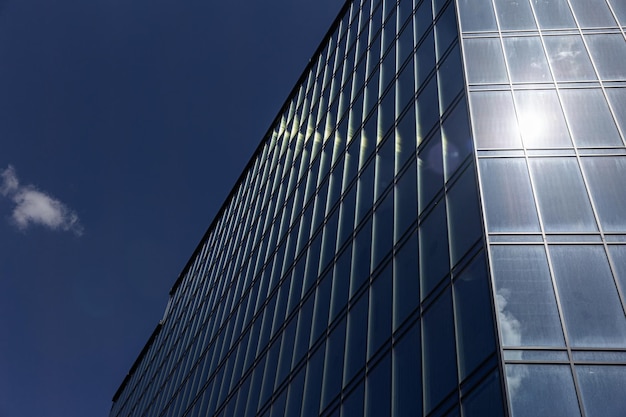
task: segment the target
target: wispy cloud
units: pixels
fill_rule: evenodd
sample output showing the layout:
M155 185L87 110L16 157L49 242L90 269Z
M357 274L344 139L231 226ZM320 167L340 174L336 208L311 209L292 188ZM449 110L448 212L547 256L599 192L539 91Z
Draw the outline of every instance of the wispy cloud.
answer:
M15 204L12 214L11 219L20 230L25 230L32 225L41 225L53 230L69 231L78 236L82 235L83 228L76 213L70 209L60 201L43 192L38 190L33 185L21 186L14 168L10 166L0 174L1 181L0 188L0 194L9 199Z

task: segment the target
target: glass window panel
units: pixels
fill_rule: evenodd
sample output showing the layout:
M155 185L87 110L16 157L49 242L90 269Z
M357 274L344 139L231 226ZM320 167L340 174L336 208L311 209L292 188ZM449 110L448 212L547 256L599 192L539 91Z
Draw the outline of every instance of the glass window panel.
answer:
M553 90L534 90L532 91L515 91L515 99L517 104L520 129L525 146L529 148L570 147L571 143L563 114L556 92Z
M380 275L375 280L370 288L369 317L368 322L369 326L368 335L368 358L371 358L378 349L391 335L391 325L393 308L392 307L392 273L391 264L390 262Z
M450 240L451 263L454 266L471 247L479 240L482 235L482 223L479 208L478 195L474 165L472 164L464 172L447 194L448 221Z
M591 52L591 55L595 63L601 78L604 80L623 80L626 76L626 65L623 64L626 62L626 41L622 35L616 34L601 34L597 35L585 35Z
M420 268L422 299L426 297L432 290L443 278L449 271L449 266L448 243L446 223L446 210L444 200L441 200L419 227L419 240Z
M512 38L504 38L504 48L509 67L510 75L513 82L534 82L551 81L551 78L548 65L541 42L539 37L516 37Z
M497 30L495 19L492 7L492 2L489 0L462 0L458 2L460 11L462 31L466 32L471 31L493 31Z
M495 5L501 30L521 30L536 29L536 26L528 0L495 0Z
M403 115L396 127L395 134L395 173L397 173L406 162L414 153L417 145L416 122L416 117L414 103L412 99L408 109Z
M593 198L600 222L604 231L622 232L626 231L626 218L623 213L626 213L626 187L624 187L624 179L626 179L626 159L622 157L590 157L592 158L581 158L583 168L587 177L590 191Z
M416 41L419 41L429 28L432 24L433 17L432 16L432 1L422 1L417 9L415 13L414 26L415 37ZM434 40L432 46L434 49Z
M443 176L443 164L441 138L440 134L438 133L431 138L423 149L419 152L418 157L419 205L419 211L422 212L441 189L444 183Z
M464 97L454 108L449 116L445 119L441 128L441 134L443 146L443 160L446 176L446 180L450 179L459 166L472 152L474 143L470 131L467 110L467 102Z
M590 27L608 27L615 26L616 23L605 1L606 0L570 0L573 9L579 25L583 28Z
M481 254L473 260L470 264L453 283L454 295L455 317L457 334L458 354L461 381L479 366L488 356L494 352L496 345L495 340L493 319L491 305L491 296L488 279L485 256Z
M566 0L532 0L532 1L539 24L542 29L551 29L576 28L574 20Z
M591 208L576 159L572 158L538 158L529 160L531 175L535 185L540 214L546 231L554 232L593 231L597 229Z
M343 385L349 382L359 369L365 366L367 339L368 297L367 292L353 304L348 314L346 347L345 352L343 379Z
M419 306L420 297L419 296L418 249L417 233L414 232L396 254L393 261L393 290L394 330L398 328L408 316L413 311Z
M331 400L340 393L342 382L342 372L343 368L344 352L346 329L346 321L345 316L330 334L326 346L323 382L323 386L320 410L324 410Z
M626 294L626 245L610 245L609 248L609 254L610 254L615 274L622 290L622 294Z
M391 409L391 355L387 354L369 373L366 382L366 393L365 402L366 404L365 417L378 417L390 415Z
M539 225L528 173L524 159L508 158L480 160L480 170L484 196L483 203L485 207L488 232L524 232L539 231Z
M545 36L544 39L550 63L557 81L574 81L597 80L596 75L585 47L580 36L576 35L569 35L567 36Z
M432 77L425 87L420 92L416 100L418 121L417 130L418 128L418 142L422 141L432 129L435 124L439 122L439 109L437 83L437 77Z
M519 129L516 117L511 93L508 91L489 91L487 92L474 92L470 93L470 98L475 141L478 148L522 148Z
M393 392L392 413L393 417L422 416L422 410L421 361L420 326L419 321L403 336L393 349L393 373L392 388Z
M506 366L506 374L512 417L536 417L540 416L561 417L570 417L581 416L577 400L570 367L566 365L525 365L511 364Z
M355 239L354 238L352 261L351 273L350 296L354 295L364 282L369 278L371 254L372 236L372 222L370 217L359 231Z
M581 366L576 366L576 371L581 391L584 410L587 417L621 417L626 409L626 397L624 393L626 390L626 367L622 366Z
M614 111L615 116L618 124L621 129L623 134L626 134L626 88L607 88L606 91L610 103Z
M416 84L419 89L426 79L428 75L435 69L436 60L435 55L435 43L433 30L429 31L424 40L418 48L416 52ZM424 2L421 4L430 3L428 2Z
M602 246L577 246L555 246L550 249L556 283L571 344L577 347L587 346L592 347L626 347L626 320L609 266L607 257Z
M438 72L437 71L439 85L440 113L443 115L448 109L458 95L464 88L464 81L460 74L462 74L462 69L461 58L458 44L454 46L454 47L446 57L442 64L440 64Z
M447 7L443 14L438 19L435 24L436 43L438 60L440 59L448 48L457 37L457 22L454 5L451 2L451 6Z
M503 246L495 245L491 247L492 271L495 284L497 310L503 346L563 346L564 342L555 298L545 253L543 246Z
M457 376L451 293L447 290L423 315L423 379L425 411L427 413L434 409L457 385Z
M307 364L307 369L302 409L301 417L313 417L319 415L319 411L322 381L324 365L324 356L325 350L323 345L312 355Z
M500 386L500 374L496 369L482 382L475 389L462 399L463 417L497 417L505 415L504 411L502 394Z
M477 38L475 39L466 39L463 41L466 60L466 66L469 83L508 83L503 53L500 40L497 38Z
M394 237L394 243L398 241L415 221L418 213L417 200L417 172L415 160L414 158L408 168L397 181L393 195L395 199L394 206L395 213L394 214L395 218L393 227L395 228Z
M571 129L574 142L577 146L620 146L622 142L610 112L603 93L601 89L567 89L561 91L561 96L565 113Z

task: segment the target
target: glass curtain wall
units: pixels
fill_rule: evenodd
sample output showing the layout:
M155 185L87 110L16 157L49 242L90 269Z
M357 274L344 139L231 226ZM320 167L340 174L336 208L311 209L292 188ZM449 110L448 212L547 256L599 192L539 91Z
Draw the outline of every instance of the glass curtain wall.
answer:
M452 0L353 0L345 6L171 292L171 298L163 320L114 398L111 417L290 416L501 416L504 412L502 373L480 205L475 152L471 133L458 27L458 5Z
M626 276L626 151L625 145L626 123L626 7L622 0L459 0L463 47L473 131L477 154L499 329L505 363L508 406L512 416L615 416L624 414L626 402L621 394L626 386Z

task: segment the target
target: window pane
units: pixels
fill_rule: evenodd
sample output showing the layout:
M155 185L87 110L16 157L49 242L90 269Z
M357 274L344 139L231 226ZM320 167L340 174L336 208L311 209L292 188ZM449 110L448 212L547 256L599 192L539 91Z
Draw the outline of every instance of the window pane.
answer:
M598 89L563 89L561 93L564 109L571 129L574 142L577 146L621 146L622 142L610 112L602 90Z
M430 292L449 272L448 237L446 222L446 210L444 201L442 199L420 226L419 231L419 241L421 288L422 298L425 298Z
M536 26L528 0L495 0L496 8L501 30L513 30L536 29Z
M573 9L579 24L582 28L589 27L606 27L615 26L615 22L610 11L607 6L605 0L570 0Z
M418 157L419 207L419 211L422 212L435 196L440 191L444 184L443 175L443 164L441 138L439 132L431 138L423 149L419 152Z
M484 254L481 254L473 260L472 264L466 268L454 282L454 299L460 374L461 381L479 366L495 349L494 326L490 298L490 292Z
M464 32L469 31L493 31L497 30L492 5L490 0L461 0L459 3L462 29Z
M604 231L622 232L626 231L626 218L623 213L626 213L626 187L624 187L624 181L626 178L626 158L620 157L593 157L591 158L581 158L582 164L587 177L591 195L592 195L601 224Z
M626 320L609 266L607 257L602 246L577 246L555 246L550 248L555 278L562 306L565 321L571 344L577 347L626 347Z
M366 406L365 417L372 417L389 416L391 412L391 363L389 352L375 367L374 369L370 371L366 380L366 393L365 402Z
M476 39L467 39L463 41L466 60L466 65L469 83L507 83L508 79L500 40L496 38L478 38Z
M423 380L425 409L426 413L430 412L440 401L457 386L457 377L452 309L452 303L450 291L446 291L425 313L423 319L423 350L424 358L423 362L424 370Z
M375 280L370 288L369 312L368 325L369 323L368 336L368 350L367 357L370 358L391 335L392 315L392 276L391 263L389 263L382 272Z
M418 307L420 299L419 294L418 252L417 233L414 232L396 254L393 261L393 288L394 330L407 318L410 313Z
M496 300L503 346L563 346L564 342L555 298L545 253L543 246L494 246L491 249L493 271L493 277L496 289Z
M586 35L592 58L594 59L600 76L603 80L612 80L610 79L623 80L626 76L626 65L623 64L626 62L626 41L622 35L614 34L604 34L600 35Z
M557 81L573 81L596 80L597 78L589 57L580 36L576 35L570 36L545 36L544 39L550 63Z
M622 0L609 0L609 2L618 19L621 26L626 26L626 3Z
M539 37L519 37L517 38L505 38L504 41L505 54L509 65L510 74L513 82L534 82L551 81L548 64Z
M566 0L532 0L536 15L539 22L539 26L543 29L576 28L576 26L569 7Z
M576 366L576 371L582 394L582 400L585 413L587 417L619 417L623 416L626 409L626 397L623 392L626 392L626 366Z
M482 234L482 223L479 209L478 196L474 166L473 163L469 168L465 170L461 176L447 194L448 222L450 238L450 244L451 260L453 267L462 257L480 238Z
M580 416L571 372L569 365L525 365L511 364L506 366L506 373L512 417L571 417Z
M481 181L483 185L484 201L488 228L489 232L524 231L539 231L539 225L526 164L524 159L505 158L501 159L480 159Z
M460 165L473 150L473 143L469 127L467 103L464 97L455 107L452 112L444 121L442 127L442 137L444 164L446 180L450 179L452 175Z
M420 416L422 412L421 357L420 332L420 325L419 322L408 331L396 345L393 350L393 400L392 404L394 417L416 416Z
M568 147L571 143L562 110L557 96L555 90L536 90L532 91L515 91L515 98L517 103L520 129L525 146L531 148Z
M539 209L546 231L552 232L594 231L597 229L589 201L577 163L574 158L540 158L529 160L531 174L535 185Z
M519 129L516 117L511 93L507 91L490 91L488 92L474 92L470 93L473 126L474 130L474 137L478 148L522 148Z

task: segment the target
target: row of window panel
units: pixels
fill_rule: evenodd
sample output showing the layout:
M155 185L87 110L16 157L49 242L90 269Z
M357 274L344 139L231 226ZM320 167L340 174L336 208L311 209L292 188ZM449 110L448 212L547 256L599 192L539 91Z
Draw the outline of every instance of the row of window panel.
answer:
M463 31L532 30L538 27L542 29L561 29L614 27L619 25L626 26L626 5L620 0L523 0L519 1L507 0L459 0L462 29Z
M591 232L598 231L597 219L602 230L606 232L626 232L626 220L623 215L626 211L626 192L622 183L626 175L626 157L593 156L576 158L572 157L545 158L482 158L479 163L481 181L488 232L527 232L540 231L540 219L544 231L549 233L568 232Z
M507 364L506 369L506 376L512 417L561 417L581 416L580 403L586 417L621 416L626 408L626 402L623 393L626 382L626 366L612 365L577 365L572 368L568 365L528 364Z
M626 71L622 65L626 58L626 40L621 33L611 34L557 35L492 38L472 38L463 40L469 83L489 83L493 84L506 83L536 83L556 81L561 82L595 81L599 78L604 81L623 80L626 76Z
M480 256L462 273L453 286L454 298L454 309L452 305L452 294L448 288L424 314L422 331L424 359L424 404L427 412L436 407L457 385L457 378L465 379L494 349L493 326L490 310L484 258ZM306 386L302 415L316 415L326 407L342 388L349 385L371 356L371 346L382 343L390 336L392 301L391 280L382 276L373 282L371 289L355 301L346 316L342 316L329 332L327 340L315 344L314 352L308 355ZM258 389L251 389L247 401L247 415L252 415L262 407L274 389L280 388L285 372L281 366L285 353L290 362L293 350L294 362L298 363L300 339L303 335L307 338L312 329L309 320L316 315L317 307L300 311L306 318L298 321L298 330L289 325L281 343L280 336L267 352L267 357L257 358L255 369L247 373ZM406 362L405 366L415 363L417 367L404 376L414 378L421 374L419 367L420 335L419 326L414 326L405 340L412 344L404 353L414 352L413 359ZM421 396L417 385L417 394L403 398L406 403L417 409L421 408ZM453 314L457 314L456 331L457 348L455 349L455 328ZM457 377L456 357L457 353L460 369ZM195 408L203 409L202 398ZM238 389L243 389L246 385L244 381ZM441 368L441 363L447 364L445 369ZM203 400L210 396L205 393ZM405 345L398 343L397 348ZM481 337L475 337L478 331ZM237 398L231 393L230 398ZM419 303L416 297L413 302ZM292 340L295 335L295 346Z
M543 245L491 245L492 272L496 293L496 300L502 345L511 347L524 346L565 346L565 334L570 347L626 348L626 318L624 314L623 294L626 289L626 245L609 245L607 254L603 245L549 245L548 250L549 258Z
M490 149L505 148L524 148L579 147L620 147L625 145L618 130L626 131L626 88L608 88L604 91L600 89L572 89L548 90L517 90L512 93L508 91L475 91L470 93L474 133L477 147Z

